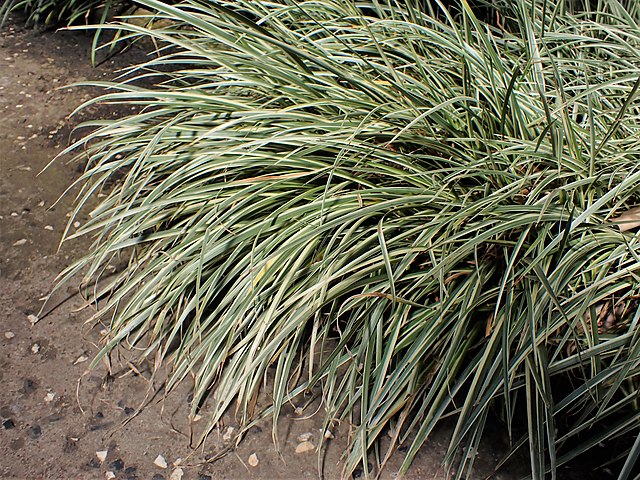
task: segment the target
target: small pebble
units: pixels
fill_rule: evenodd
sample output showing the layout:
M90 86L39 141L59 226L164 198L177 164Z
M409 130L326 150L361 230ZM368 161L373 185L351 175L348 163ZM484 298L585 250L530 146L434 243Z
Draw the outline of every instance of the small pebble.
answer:
M314 435L310 432L306 432L297 436L297 441L300 442L306 442L312 440Z
M107 457L108 453L108 450L104 450L102 451L96 451L96 456L97 458L101 463L105 461Z
M13 420L11 419L6 419L2 424L3 428L9 430L9 429L13 429L15 426L15 424Z
M176 468L171 474L169 480L181 480L183 476L184 472L182 468Z
M63 415L55 413L50 415L47 418L47 420L51 423L58 421L64 418Z
M86 464L91 468L100 468L101 463L96 459L92 459Z
M47 225L43 228L48 231L53 231L54 229L54 227L50 225Z
M23 384L23 389L26 394L28 394L32 393L37 389L37 385L36 384L33 380L29 379L24 379Z
M28 321L32 324L30 325L35 325L39 320L39 319L36 315L32 314L29 314L27 317Z
M296 446L295 453L300 454L315 450L315 446L312 442L308 441L303 441Z
M13 243L13 246L16 247L25 245L27 243L27 239L25 239L23 238Z
M234 427L230 427L232 426L228 427L223 435L223 439L225 442L229 442L231 439L235 430Z
M105 474L105 478L108 480L111 480L116 478L116 477L115 473L111 471L107 471Z
M253 467L255 467L259 464L259 460L256 454L257 453L252 453L248 458L248 464Z
M168 465L165 458L161 455L159 454L155 459L153 463L158 467L162 469L166 469Z
M37 354L40 350L40 345L38 343L34 343L31 348L31 352L34 354Z
M119 471L123 469L124 467L124 461L121 459L116 459L109 464L109 468L115 471Z
M31 427L29 431L29 435L34 439L39 438L42 434L42 430L40 426L39 425L35 425Z
M324 433L324 438L328 440L333 439L335 438L334 434L329 430L327 429Z
M198 480L212 480L212 477L209 475L199 475L198 478Z
M15 333L11 332L12 331L8 331L4 333L5 338L6 338L10 340L11 339L15 338Z
M152 480L165 480L165 477L162 475L158 473L157 473L153 475Z
M45 395L44 399L45 403L49 403L53 401L55 399L55 395L57 395L53 392L49 392Z
M137 472L137 467L133 466L129 466L131 467L127 467L124 471L125 475L135 475Z
M134 413L135 411L135 409L130 407L125 407L124 410L125 415L130 415Z

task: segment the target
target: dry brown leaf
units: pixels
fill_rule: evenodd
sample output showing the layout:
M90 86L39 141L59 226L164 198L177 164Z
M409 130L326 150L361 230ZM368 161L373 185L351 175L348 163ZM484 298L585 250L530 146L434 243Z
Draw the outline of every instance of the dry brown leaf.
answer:
M624 212L619 216L614 219L614 221L619 227L622 232L634 229L640 226L640 206L634 207Z

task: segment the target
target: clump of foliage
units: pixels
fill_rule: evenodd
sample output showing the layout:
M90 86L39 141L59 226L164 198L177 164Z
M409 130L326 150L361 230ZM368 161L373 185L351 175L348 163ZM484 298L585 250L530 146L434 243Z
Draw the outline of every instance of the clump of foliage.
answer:
M66 26L79 23L92 23L98 21L105 21L113 16L131 13L135 9L134 2L126 0L0 0L0 17L6 17L10 12L15 11L24 12L27 16L26 21L27 25L43 27L53 27Z
M102 29L98 26L116 17L131 15L137 11L139 7L134 1L124 0L0 0L0 27L5 23L10 13L19 12L25 15L25 26L43 29L66 27L77 25L89 26L94 30L92 62L96 64L95 50L101 40ZM117 43L119 39L117 32L112 38L103 42ZM122 43L120 48L124 48Z
M95 235L94 247L64 274L64 280L81 271L102 305L97 315L111 324L98 359L123 342L136 347L140 358L153 356L173 365L170 387L191 373L195 378L194 410L209 395L211 429L233 403L245 425L257 416L256 399L267 375L272 417L277 418L284 404L307 390L320 391L325 424L346 420L352 431L344 469L350 473L374 451L384 463L377 439L391 432L393 447L408 445L403 471L444 416L456 419L448 461L463 453L457 479L469 473L490 412L500 414L516 448L530 449L532 476L538 479L594 447L638 431L640 245L637 231L625 220L640 201L640 28L640 10L634 2L516 0L480 11L466 2L406 2L187 0L172 7L156 0L141 0L165 26L151 30L128 23L110 26L130 38L151 37L159 45L158 56L131 69L129 79L100 85L110 90L94 102L136 104L140 112L120 119L99 121L77 146L86 145L89 163L81 179L76 215L101 189L106 195L79 231L66 236ZM619 478L627 478L639 447L627 445L618 458L629 458ZM114 274L106 267L124 257L129 266Z

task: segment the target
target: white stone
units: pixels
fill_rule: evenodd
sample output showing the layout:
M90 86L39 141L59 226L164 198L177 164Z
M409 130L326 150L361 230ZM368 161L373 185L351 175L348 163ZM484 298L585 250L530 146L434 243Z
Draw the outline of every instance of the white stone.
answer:
M309 432L305 432L297 436L297 441L300 442L306 442L312 440L313 436L313 433Z
M168 465L166 460L160 453L155 459L153 463L158 467L162 469L166 469Z
M174 469L170 476L169 480L181 480L183 476L184 473L182 468L178 468Z
M255 467L259 464L259 460L256 453L252 453L248 458L248 463L251 467Z
M223 435L223 439L225 442L229 442L232 439L234 431L235 431L234 427L230 427L232 426L228 427Z

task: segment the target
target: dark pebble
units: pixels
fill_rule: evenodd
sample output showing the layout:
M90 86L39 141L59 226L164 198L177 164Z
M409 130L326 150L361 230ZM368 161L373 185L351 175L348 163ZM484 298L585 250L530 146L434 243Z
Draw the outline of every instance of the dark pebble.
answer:
M35 439L40 437L42 434L42 430L40 426L38 425L34 425L30 428L29 433L29 435L33 438Z
M96 431L110 427L114 423L112 422L104 422L102 423L96 423L89 425L89 430L92 431Z
M122 400L121 400L117 402L117 406L120 408L124 408L125 406L125 402Z
M37 388L37 383L30 379L25 379L23 382L23 390L26 394L30 394L34 392Z
M129 467L127 467L124 471L125 475L135 475L137 472L137 467L133 466Z
M86 464L91 468L100 468L101 465L99 461L95 458L93 459Z
M194 395L193 393L189 393L186 400L189 405L193 402Z
M96 413L95 416L96 419L102 419L104 418L104 414L100 411Z
M165 477L162 475L157 473L153 475L152 480L165 480Z
M6 419L2 424L4 429L13 429L15 426L15 424L13 420L11 419Z
M118 459L113 461L109 464L109 469L116 471L119 471L123 469L124 467L124 462L122 459Z
M47 418L48 421L52 423L60 420L64 418L63 415L55 413L50 415Z
M198 480L212 480L212 477L209 475L200 475L198 478Z
M126 407L124 408L124 412L126 415L130 415L134 413L135 411L135 409L130 407Z

